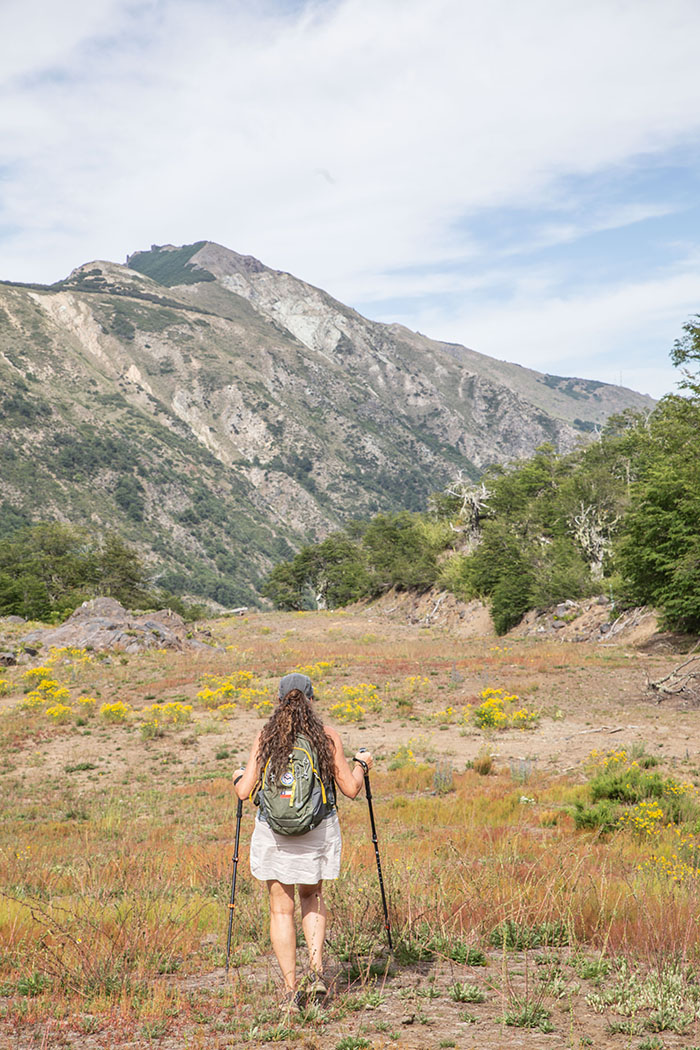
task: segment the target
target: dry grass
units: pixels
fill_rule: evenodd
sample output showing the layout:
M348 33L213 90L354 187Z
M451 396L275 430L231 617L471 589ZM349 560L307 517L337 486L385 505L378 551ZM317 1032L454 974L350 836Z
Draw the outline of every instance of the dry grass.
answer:
M621 652L517 642L494 650L474 642L462 644L456 660L454 641L440 631L382 630L364 620L336 614L284 617L280 614L214 624L216 639L228 647L189 658L155 652L137 657L56 661L55 676L76 696L93 695L101 702L128 701L137 712L125 725L102 725L97 717L51 726L42 711L20 711L23 681L14 674L0 717L4 766L0 844L0 1030L17 1048L90 1037L97 1046L114 1047L169 1038L178 1046L291 1043L334 1047L347 1033L377 1046L436 1045L474 1025L482 1047L501 1046L504 1023L601 1034L601 1024L614 1024L615 1003L598 1007L577 975L582 959L605 964L659 975L659 989L700 959L700 880L692 863L671 871L653 859L679 849L677 829L661 827L645 839L630 829L576 831L572 807L590 802L586 768L541 771L533 759L516 766L490 756L504 738L469 727L440 735L430 712L465 702L486 684L536 694L537 705L566 706L563 683L580 677L585 690L593 675L612 690L629 676L629 656ZM257 725L253 712L244 711L228 724L196 704L203 677L248 668L264 689L291 666L331 660L317 685L321 707L329 708L343 684L376 683L382 711L341 732L352 746L366 740L385 757L373 773L373 791L396 950L394 962L388 959L366 806L362 800L341 805L345 860L341 879L329 887L329 962L336 978L336 995L318 1010L291 1021L277 1010L276 968L270 957L265 896L247 873L247 848L253 812L244 817L230 981L223 981L234 806L229 775ZM138 733L138 711L155 700L195 703L195 723L153 742ZM687 982L668 994L665 1046L686 1045L700 1009ZM506 738L536 753L552 721L543 728ZM408 1010L434 1042L414 1041L400 1025ZM448 775L435 769L443 750L453 751ZM464 768L466 755L486 762L491 769ZM581 703L574 690L561 731ZM622 1046L624 1033L607 1032L605 1045ZM640 1005L639 1025L656 1014ZM482 971L473 964L480 953L489 965ZM700 815L690 806L685 829Z

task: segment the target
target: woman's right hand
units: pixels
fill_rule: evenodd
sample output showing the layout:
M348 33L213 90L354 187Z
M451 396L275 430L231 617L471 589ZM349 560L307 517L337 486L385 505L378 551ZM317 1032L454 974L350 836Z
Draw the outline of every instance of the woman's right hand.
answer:
M354 760L360 764L364 763L367 767L368 770L372 768L373 762L372 752L366 750L360 750L354 756Z
M260 730L256 735L253 743L245 770L240 767L234 771L233 775L234 785L234 789L239 799L244 800L250 797L258 778L258 765L257 758L260 736Z

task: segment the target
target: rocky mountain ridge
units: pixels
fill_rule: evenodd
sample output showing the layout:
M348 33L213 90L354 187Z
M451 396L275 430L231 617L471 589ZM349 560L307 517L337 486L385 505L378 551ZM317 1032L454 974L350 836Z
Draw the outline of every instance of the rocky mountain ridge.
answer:
M475 479L488 464L526 456L545 440L567 450L617 410L652 407L652 400L618 387L546 376L392 326L369 321L316 287L208 241L182 247L159 246L131 255L125 266L100 260L80 266L53 286L0 284L0 379L4 393L0 411L0 533L26 522L51 518L116 530L142 548L160 582L174 591L208 597L225 605L255 602L258 580L271 563L306 541L318 539L343 522L385 510L422 507L427 496L460 471Z

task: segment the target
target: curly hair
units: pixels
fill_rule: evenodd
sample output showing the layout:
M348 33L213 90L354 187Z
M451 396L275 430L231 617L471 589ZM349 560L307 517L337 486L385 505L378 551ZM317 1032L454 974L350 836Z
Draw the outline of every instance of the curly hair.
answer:
M277 707L263 728L260 737L257 757L260 771L264 769L269 759L271 773L275 776L281 775L287 768L291 751L299 734L304 735L317 751L320 778L325 785L331 784L335 775L335 767L333 747L321 721L314 712L312 705L301 690L293 689L279 700Z

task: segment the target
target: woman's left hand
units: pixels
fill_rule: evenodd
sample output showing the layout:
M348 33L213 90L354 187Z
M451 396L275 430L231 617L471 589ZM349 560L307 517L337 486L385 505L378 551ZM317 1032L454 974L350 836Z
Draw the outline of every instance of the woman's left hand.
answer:
M232 775L234 783L243 775L244 769L240 767L234 771Z

